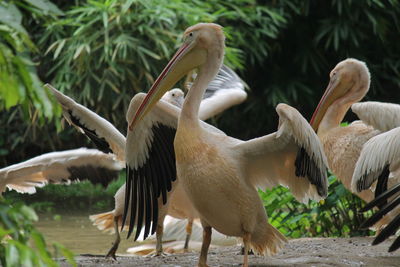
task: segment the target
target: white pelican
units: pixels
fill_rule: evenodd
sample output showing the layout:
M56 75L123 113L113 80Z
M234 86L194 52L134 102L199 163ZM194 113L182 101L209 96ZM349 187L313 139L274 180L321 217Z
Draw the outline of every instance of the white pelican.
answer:
M32 194L36 192L35 187L42 187L48 183L67 183L78 180L89 180L93 183L100 183L105 186L112 180L117 178L119 171L125 166L116 160L114 155L106 154L96 149L91 149L81 148L77 149L63 151L46 153L23 162L8 166L0 170L0 193L4 192L5 188L13 189L21 193L28 193Z
M355 59L346 59L336 65L330 74L330 82L315 111L310 122L312 126L316 131L324 147L324 150L328 160L329 166L332 171L349 191L351 187L351 180L355 165L357 159L364 143L380 132L372 127L370 127L359 121L354 122L346 127L339 126L351 105L359 101L365 96L369 89L370 81L370 75L365 63ZM374 195L372 191L366 191L357 195L366 201L372 200Z
M85 107L77 103L70 98L64 95L48 84L49 88L63 108L63 114L69 123L74 125L82 132L86 134L102 151L115 153L118 159L125 160L125 137L110 123ZM216 78L211 82L206 91L207 95L202 101L200 111L201 118L205 120L215 115L232 106L240 103L246 99L247 95L244 89L244 84L234 71L225 66L222 66ZM156 255L160 255L163 251L162 247L163 221L166 214L182 219L187 218L188 222L186 229L187 233L184 249L188 250L189 240L191 235L193 220L199 216L180 185L176 182L173 193L170 196L170 200L167 204L163 206L158 214L159 225L157 229L157 244ZM109 231L116 234L116 238L114 244L106 255L115 258L115 253L120 242L120 238L118 229L118 225L121 225L124 206L125 192L125 184L115 193L115 207L113 211L90 216L95 225L101 230ZM179 89L174 89L164 94L162 98L165 102L173 104L174 106L181 107L183 102L183 92ZM153 122L145 126L140 130L151 138L151 129L158 123L165 119L161 116L155 117ZM132 153L136 153L135 148L127 148Z
M365 191L359 192L352 190L352 179L356 164L363 146L369 139L391 128L396 127L396 123L400 123L400 115L394 115L399 114L400 108L398 105L386 103L372 102L357 103L365 96L369 89L370 83L370 75L367 67L364 62L349 58L337 64L330 74L330 82L315 111L310 122L320 138L323 145L328 160L329 166L332 171L348 190L355 192L362 200L369 202L376 196L386 189L377 188L374 193L374 188L369 188ZM356 121L345 127L339 126L350 107L362 121ZM378 230L386 223L386 219L373 227Z
M130 154L127 149L126 159L128 167L126 202L131 204L130 216L130 231L136 223L137 230L144 226L146 232L157 223L157 218L151 214L157 209L157 199L160 194L165 196L175 175L175 164L179 182L199 213L203 228L203 242L199 260L199 266L206 266L208 249L210 244L212 227L225 235L241 237L245 247L244 266L249 266L247 253L250 247L256 252L263 254L274 254L286 243L285 237L267 221L265 211L256 189L281 184L289 187L297 200L320 199L327 196L327 163L320 143L314 131L296 109L284 104L279 104L276 109L280 117L278 131L272 134L247 141L242 141L228 136L216 128L199 120L199 110L202 98L209 83L217 73L223 59L225 38L221 26L215 24L201 23L188 28L184 34L184 42L152 86L148 94L135 97L127 116L129 127L127 138L127 145L142 153ZM181 112L176 108L159 100L161 96L188 72L196 67L199 73L185 99ZM150 137L146 137L140 129L145 125L151 124L155 116L163 116ZM151 110L152 116L147 115Z

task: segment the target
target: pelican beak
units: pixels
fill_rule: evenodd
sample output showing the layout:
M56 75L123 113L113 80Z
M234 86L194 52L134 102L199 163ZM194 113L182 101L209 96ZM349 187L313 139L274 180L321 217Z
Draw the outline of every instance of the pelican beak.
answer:
M139 107L134 117L129 126L129 130L132 131L136 124L143 119L143 118L152 108L168 90L169 90L186 74L193 69L196 68L205 62L207 53L205 49L196 47L194 41L190 42L185 42L178 50L158 77L150 89L147 95Z
M319 103L312 116L310 123L313 129L317 132L319 125L327 110L331 105L334 101L342 96L346 93L346 87L341 84L339 76L334 78L331 78L327 88L324 93Z

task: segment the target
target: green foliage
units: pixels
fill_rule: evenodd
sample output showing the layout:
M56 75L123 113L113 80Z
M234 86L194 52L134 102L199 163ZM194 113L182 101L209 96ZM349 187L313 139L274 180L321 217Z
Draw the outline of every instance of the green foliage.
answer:
M313 111L328 83L329 73L338 62L348 57L352 57L365 61L371 72L371 88L366 100L372 100L398 103L400 80L400 51L397 44L400 40L400 1L368 0L364 1L352 0L318 1L304 0L281 0L264 2L258 1L259 5L265 5L277 12L285 19L286 23L280 26L276 38L264 39L258 39L260 43L267 46L268 56L259 57L255 63L250 59L246 57L246 68L242 76L248 83L251 89L251 94L247 102L233 111L230 116L221 117L218 122L220 127L237 136L247 138L263 135L276 128L278 118L274 109L277 103L282 102L287 103L299 109L305 118L310 118ZM244 55L249 54L249 50L245 50Z
M20 266L58 266L58 264L53 258L62 254L72 266L77 266L72 253L64 247L57 243L52 244L54 250L54 254L49 252L45 241L41 233L34 228L33 223L39 219L33 209L24 205L20 202L14 203L8 200L1 199L0 202L0 261L3 266L15 267Z
M268 53L264 44L256 41L260 38L273 37L277 35L277 24L284 22L283 18L266 7L256 5L256 1L220 1L214 2L174 0L170 1L155 0L151 1L128 1L104 0L102 1L90 1L67 11L65 17L48 24L45 32L40 41L41 47L46 47L47 61L54 62L48 72L49 76L56 87L76 97L77 101L96 110L107 118L116 123L118 128L125 128L125 122L119 118L126 112L131 97L137 92L146 91L174 52L185 28L200 21L207 22L218 22L228 25L225 29L228 37L227 62L234 66L242 66L243 58L241 51L247 48L251 51L250 56L253 60ZM249 27L254 27L254 34L244 34ZM233 22L239 29L229 26Z
M370 235L373 232L366 230L360 230L359 226L371 214L360 214L358 212L363 205L363 201L351 193L335 178L332 174L329 178L329 193L327 198L319 202L310 201L307 205L297 202L288 189L282 187L278 187L264 192L260 191L259 193L262 199L271 224L278 228L283 233L290 238L309 237L337 237L360 236Z
M36 67L31 57L31 53L37 53L38 49L32 40L23 24L23 14L20 9L23 9L39 19L50 14L61 14L63 13L48 1L40 0L27 0L25 1L4 1L0 2L0 109L4 108L9 109L17 104L21 104L26 118L39 116L39 118L45 117L50 118L54 115L55 111L53 105L50 101L46 92L42 86L37 74Z

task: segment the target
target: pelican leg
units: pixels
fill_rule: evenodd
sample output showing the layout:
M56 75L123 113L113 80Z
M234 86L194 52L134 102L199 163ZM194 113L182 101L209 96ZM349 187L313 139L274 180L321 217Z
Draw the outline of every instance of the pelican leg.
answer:
M202 244L200 257L199 260L198 267L208 267L207 263L207 259L208 251L211 241L212 230L211 226L205 226L203 223L203 240Z
M250 235L251 234L247 233L243 236L244 252L244 260L243 267L248 267L248 253L249 249Z
M164 222L168 209L168 202L164 206L162 203L162 199L160 198L158 203L159 207L161 207L158 214L158 221L156 229L156 251L149 254L148 256L155 257L161 256L165 256L166 255L163 251L162 241L163 237Z
M161 256L163 253L162 241L163 233L163 225L158 224L157 226L156 233L156 252L155 256Z
M108 252L106 256L106 258L110 257L115 260L116 260L116 256L115 254L119 246L120 240L120 235L118 227L118 221L119 217L114 217L114 226L116 238L114 242L113 241L113 246L111 248Z
M184 247L184 252L188 252L189 242L191 237L192 231L193 222L193 218L189 218L188 221L186 228L186 233L187 233L185 242Z

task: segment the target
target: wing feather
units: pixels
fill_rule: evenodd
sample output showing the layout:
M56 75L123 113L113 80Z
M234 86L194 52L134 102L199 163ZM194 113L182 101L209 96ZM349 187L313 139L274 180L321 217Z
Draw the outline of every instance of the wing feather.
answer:
M309 124L296 109L284 104L279 104L276 109L279 116L279 124L278 131L269 135L250 140L236 146L242 154L245 164L246 173L249 178L250 183L262 189L280 184L289 187L294 196L300 201L306 202L310 199L320 199L326 197L328 184L327 179L327 161L321 143Z
M125 137L108 121L87 108L77 103L72 99L59 91L49 84L45 85L52 93L60 104L63 110L63 115L68 122L73 125L90 138L100 150L106 153L112 152L116 155L118 160L124 161Z
M35 193L35 187L41 187L48 183L68 183L72 181L88 180L94 183L100 183L105 186L112 180L117 178L119 171L124 167L121 163L115 159L114 155L102 153L100 150L81 148L79 149L47 153L23 162L9 166L0 170L0 179L3 192L5 186L12 189L22 192Z
M390 201L385 205L371 217L359 227L367 228L373 225L386 215L395 212L395 215L392 219L389 224L384 227L376 237L371 245L377 245L396 233L396 232L400 227L400 214L399 210L400 206L400 183L399 183L376 198L365 206L361 211L366 211L371 209L377 206L381 203L386 202L390 199ZM389 248L389 252L397 250L400 246L400 237L397 237Z
M126 194L125 209L123 219L123 223L126 219L128 203L132 203L131 217L128 234L128 238L136 227L135 241L138 237L143 226L144 228L144 238L154 233L157 224L158 218L157 210L158 200L161 196L164 205L167 200L167 193L172 190L172 182L176 180L176 171L175 154L173 144L175 136L178 118L180 109L164 101L160 101L153 109L137 126L134 131L128 131L126 146L127 178L127 186L132 194ZM146 94L137 94L132 100L127 113L127 120L130 120Z
M352 110L365 124L370 125L376 129L382 131L388 131L392 129L400 126L400 105L396 104L370 101L368 102L364 102L356 103L351 106Z
M200 106L199 113L199 118L202 120L206 120L218 114L232 106L237 105L241 103L247 98L247 94L245 90L245 84L235 72L231 69L225 65L222 65L216 77L211 81L206 90L202 101Z
M364 144L356 164L352 179L352 191L357 192L370 188L371 186L385 170L389 164L389 170L397 170L400 163L400 127L399 127L373 137Z

